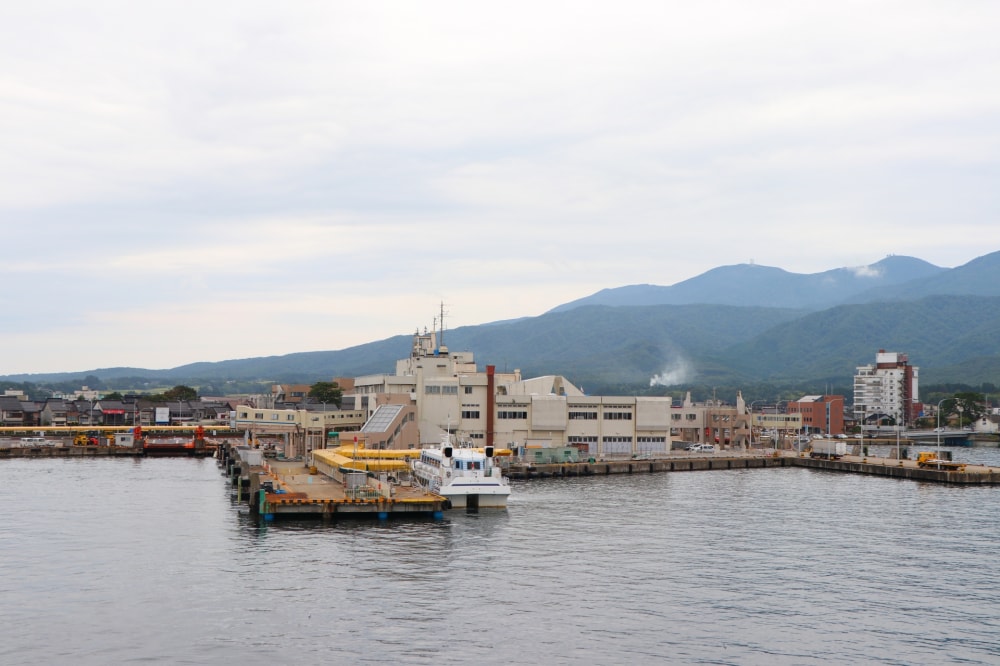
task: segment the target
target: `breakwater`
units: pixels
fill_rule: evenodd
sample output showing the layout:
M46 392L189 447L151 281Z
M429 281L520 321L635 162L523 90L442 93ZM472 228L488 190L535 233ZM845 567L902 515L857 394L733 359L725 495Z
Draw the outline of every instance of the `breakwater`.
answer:
M89 446L46 446L44 447L0 447L0 459L5 458L79 458L102 457L140 457L145 455L145 451L139 447Z
M542 464L513 462L506 468L505 473L513 479L538 479L552 477L568 477L605 475L771 468L796 466L841 473L861 474L939 483L993 485L1000 485L1000 468L983 465L965 465L961 471L921 466L916 460L847 456L834 460L809 457L803 454L756 456L730 456L714 454L709 456L672 459L598 461L592 462Z

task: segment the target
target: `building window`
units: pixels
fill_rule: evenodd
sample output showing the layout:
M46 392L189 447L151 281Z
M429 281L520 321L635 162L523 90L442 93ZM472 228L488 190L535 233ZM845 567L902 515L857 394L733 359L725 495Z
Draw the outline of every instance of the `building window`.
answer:
M527 411L516 411L505 410L497 412L497 419L504 419L525 420L528 418Z
M463 410L461 413L461 419L480 419L480 412L477 410Z
M597 420L597 411L572 411L568 413L568 420Z
M425 393L430 395L435 394L441 394L441 387L434 385L425 385Z
M467 395L471 395L473 392L473 387L471 386L465 386L464 389L464 393Z
M631 412L604 412L604 420L632 420L632 416Z
M447 395L458 395L458 386L442 386L441 389L442 394Z

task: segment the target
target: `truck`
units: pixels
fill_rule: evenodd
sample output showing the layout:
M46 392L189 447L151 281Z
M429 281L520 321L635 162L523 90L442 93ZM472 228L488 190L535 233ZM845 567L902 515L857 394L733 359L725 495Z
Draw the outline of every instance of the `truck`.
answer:
M825 439L814 439L811 443L810 457L816 458L833 459L839 459L847 454L847 445L844 441Z
M967 464L955 462L941 458L934 452L930 451L923 451L918 453L917 463L919 467L944 470L949 471L964 471Z

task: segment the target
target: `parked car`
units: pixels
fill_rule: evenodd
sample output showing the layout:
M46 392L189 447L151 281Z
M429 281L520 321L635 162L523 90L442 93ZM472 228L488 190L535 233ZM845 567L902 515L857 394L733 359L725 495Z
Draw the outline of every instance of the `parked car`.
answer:
M711 444L696 444L691 446L686 449L691 452L709 452L714 453L716 449L715 445Z

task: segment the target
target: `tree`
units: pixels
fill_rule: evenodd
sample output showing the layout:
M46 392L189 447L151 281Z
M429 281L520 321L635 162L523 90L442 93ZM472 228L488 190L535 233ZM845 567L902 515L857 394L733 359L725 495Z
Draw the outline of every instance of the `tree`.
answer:
M961 392L955 394L957 406L952 409L959 413L961 417L959 422L965 421L970 423L977 420L983 416L985 412L984 406L985 398L981 393L971 392Z
M329 382L321 381L314 384L310 387L309 397L320 402L328 404L333 404L339 407L342 399L342 390L336 382Z
M82 381L83 385L91 389L99 390L103 388L104 386L103 382L95 375L91 374L84 377Z
M162 394L165 399L169 401L176 400L193 400L198 397L198 393L196 389L183 385L178 385L166 391Z

